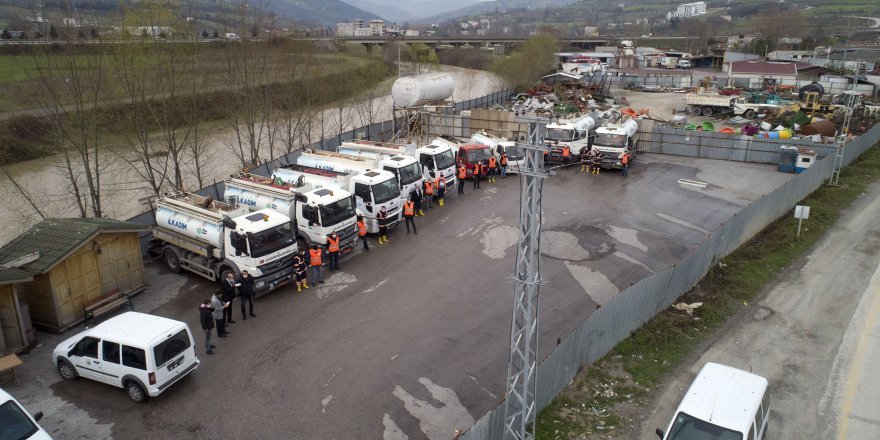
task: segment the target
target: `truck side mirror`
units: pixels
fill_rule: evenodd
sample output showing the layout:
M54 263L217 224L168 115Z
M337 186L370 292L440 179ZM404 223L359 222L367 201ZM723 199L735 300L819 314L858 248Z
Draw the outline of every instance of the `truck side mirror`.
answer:
M42 419L44 414L43 413L42 411L41 411L34 414L33 415L34 420L37 421L41 420Z
M658 428L656 428L655 432L658 436L659 438L663 439L664 435L664 433L662 429Z

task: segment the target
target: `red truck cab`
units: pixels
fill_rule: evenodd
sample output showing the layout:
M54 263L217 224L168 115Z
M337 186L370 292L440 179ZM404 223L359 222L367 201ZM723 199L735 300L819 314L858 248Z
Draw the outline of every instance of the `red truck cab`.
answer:
M489 159L493 154L489 146L475 143L467 143L459 146L456 156L458 165L464 164L468 178L473 178L473 173L474 167L477 162L481 163L483 167L488 167Z

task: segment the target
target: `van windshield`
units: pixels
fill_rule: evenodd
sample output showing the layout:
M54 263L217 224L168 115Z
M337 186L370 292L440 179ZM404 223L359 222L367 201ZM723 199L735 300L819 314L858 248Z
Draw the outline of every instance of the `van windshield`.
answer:
M713 424L693 417L683 412L679 412L676 417L675 421L666 438L668 440L742 440L742 434Z
M153 348L156 367L159 368L176 357L178 355L186 350L190 347L190 338L188 332L184 329L177 333L173 336L168 338Z
M24 440L29 438L38 431L37 427L18 405L14 401L10 400L0 406L0 433L3 433L2 439L19 440Z
M251 257L258 258L277 251L292 245L295 241L290 224L285 223L275 227L252 234L249 238L250 243Z
M326 227L332 226L355 216L355 205L353 202L352 197L348 197L327 205L323 205L320 207L321 219L321 224Z
M403 167L399 169L399 174L400 180L402 185L407 185L416 182L422 178L421 168L418 163L413 163Z

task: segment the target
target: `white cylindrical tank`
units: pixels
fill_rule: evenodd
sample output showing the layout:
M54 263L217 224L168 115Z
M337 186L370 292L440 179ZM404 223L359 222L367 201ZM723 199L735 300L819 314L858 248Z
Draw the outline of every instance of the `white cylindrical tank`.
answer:
M638 123L633 119L629 119L621 124L620 128L627 136L631 137L635 135L638 130Z
M304 152L297 158L296 163L300 165L338 172L349 173L362 173L367 171L381 168L377 162L378 158L352 156L348 156L335 153L333 155L325 154L319 154Z
M496 137L479 132L471 135L471 140L477 143L488 146L494 150L497 146L503 139Z
M225 188L224 197L235 196L238 200L238 204L248 206L251 211L255 211L263 209L270 209L291 217L291 201L269 194L261 193L245 188L239 187L234 182L228 181L224 184Z
M156 214L156 221L158 226L167 229L171 230L191 238L204 242L221 249L223 248L222 244L223 228L222 224L211 219L201 217L177 210L170 206L159 202L157 207Z
M446 73L433 73L429 74L398 78L394 83L392 87L392 96L395 106L400 107L411 107L423 105L432 102L444 100L452 95L454 91L454 81L450 75Z
M595 119L589 115L585 115L573 121L573 125L575 130L582 131L588 131L592 129L595 125Z

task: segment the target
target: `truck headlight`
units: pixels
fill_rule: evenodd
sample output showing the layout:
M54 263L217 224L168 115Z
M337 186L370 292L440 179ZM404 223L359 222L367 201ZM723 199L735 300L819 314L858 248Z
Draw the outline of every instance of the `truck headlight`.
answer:
M259 288L263 288L265 286L265 282L263 281L259 282L258 282L255 287L259 289Z

